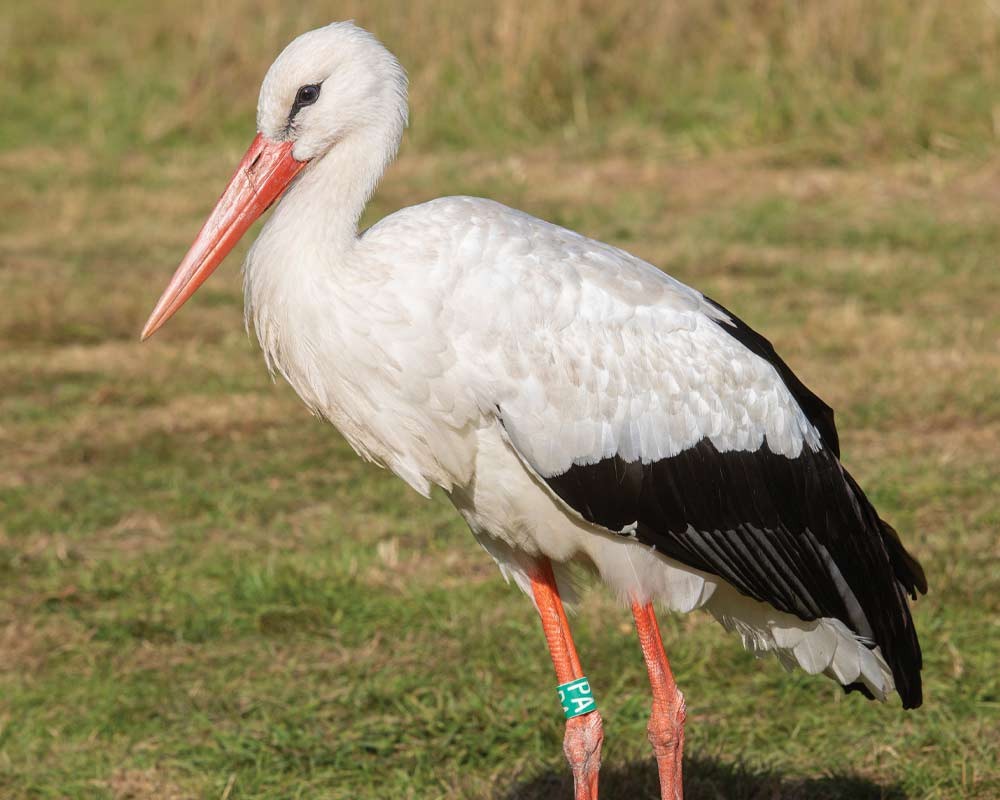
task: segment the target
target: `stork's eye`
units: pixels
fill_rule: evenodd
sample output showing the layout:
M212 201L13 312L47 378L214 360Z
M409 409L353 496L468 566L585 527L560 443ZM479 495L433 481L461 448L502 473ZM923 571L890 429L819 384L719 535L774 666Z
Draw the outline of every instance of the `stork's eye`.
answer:
M294 103L296 108L300 108L315 103L320 94L320 84L303 85L298 89Z

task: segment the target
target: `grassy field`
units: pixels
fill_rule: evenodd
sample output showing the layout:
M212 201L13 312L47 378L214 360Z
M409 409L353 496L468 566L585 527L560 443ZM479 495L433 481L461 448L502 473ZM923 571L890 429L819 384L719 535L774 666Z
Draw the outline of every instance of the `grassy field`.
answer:
M237 253L168 328L140 347L136 332L253 133L253 100L262 71L291 34L326 20L353 16L377 30L412 70L413 130L368 213L369 222L408 203L452 193L487 195L629 249L711 294L769 336L805 381L838 410L845 461L925 566L932 590L914 609L926 658L924 707L911 713L845 696L831 683L755 660L705 615L664 618L666 646L689 704L687 779L692 800L1000 798L1000 548L1000 216L1000 5L978 1L574 3L560 12L532 3L334 3L290 13L265 2L142 4L67 1L0 10L0 680L0 795L4 798L544 798L569 796L551 668L531 604L504 583L441 495L426 502L389 475L359 462L333 430L308 415L286 385L272 383L242 324ZM628 615L597 589L586 594L573 627L606 719L603 798L656 797L656 775L644 736L648 702L645 673Z

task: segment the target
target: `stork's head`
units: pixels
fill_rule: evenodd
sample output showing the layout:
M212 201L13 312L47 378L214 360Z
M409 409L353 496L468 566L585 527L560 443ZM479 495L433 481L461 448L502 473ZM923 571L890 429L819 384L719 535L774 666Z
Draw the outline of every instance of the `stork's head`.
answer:
M269 68L260 91L257 114L257 128L261 135L274 142L293 142L292 155L297 161L308 161L322 155L339 142L355 133L370 131L399 135L406 123L406 75L396 58L369 33L349 22L337 22L301 35L290 43Z
M229 184L159 300L143 330L141 338L146 339L167 321L210 275L259 216L281 196L300 172L355 136L376 139L382 146L378 150L392 157L407 121L406 75L396 58L372 35L349 22L339 22L305 33L291 42L269 68L260 91L257 113L258 133ZM372 165L380 170L385 164Z

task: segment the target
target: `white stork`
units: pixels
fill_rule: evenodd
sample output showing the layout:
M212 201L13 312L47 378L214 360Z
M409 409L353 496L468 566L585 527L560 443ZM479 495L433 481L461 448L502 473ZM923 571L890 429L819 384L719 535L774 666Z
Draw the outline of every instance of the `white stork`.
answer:
M927 590L924 573L840 462L832 410L802 384L764 338L723 307L629 253L488 200L451 196L400 210L359 234L357 222L383 171L395 156L407 119L407 80L401 65L371 34L349 23L335 23L297 37L267 71L259 96L256 139L149 318L141 337L149 337L193 294L259 215L280 198L244 265L246 319L255 329L270 369L281 373L311 410L333 423L361 456L394 472L423 496L440 485L502 571L534 599L554 663L567 720L564 744L579 798L596 798L603 726L575 649L562 604L574 565L596 574L632 610L652 686L650 732L664 798L680 798L685 706L663 651L653 604L681 613L703 607L756 654L774 653L784 665L824 674L873 699L897 691L906 709L921 704L921 653L906 598Z

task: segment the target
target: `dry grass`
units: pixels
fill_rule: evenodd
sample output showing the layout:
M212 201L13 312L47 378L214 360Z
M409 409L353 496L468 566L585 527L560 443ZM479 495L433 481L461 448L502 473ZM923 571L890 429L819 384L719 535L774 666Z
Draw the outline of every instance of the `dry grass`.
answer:
M115 800L148 800L153 797L159 800L192 800L198 794L183 790L167 776L162 769L153 768L141 770L117 770L106 784ZM231 793L226 793L227 799Z
M734 0L609 3L586 0L558 3L417 0L406 4L382 0L276 10L260 0L203 4L186 0L164 7L72 0L49 0L47 9L10 7L0 34L3 70L13 77L3 98L10 117L4 137L19 145L52 140L117 154L133 146L214 141L248 119L258 81L274 53L296 33L337 18L353 18L376 31L408 65L413 84L414 140L425 146L444 142L497 146L548 131L570 137L633 136L635 124L643 126L634 143L645 148L652 129L675 151L691 153L759 142L797 141L784 158L801 149L833 157L935 150L948 153L995 140L1000 112L1000 7L982 0L884 0L875 8L863 0L814 3L803 0ZM34 102L41 92L63 109L55 125L42 123L52 111Z

